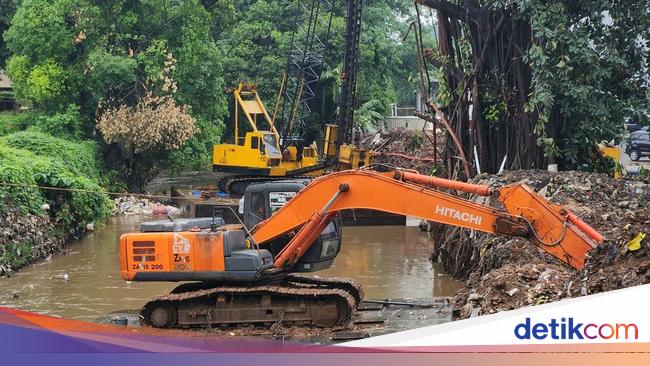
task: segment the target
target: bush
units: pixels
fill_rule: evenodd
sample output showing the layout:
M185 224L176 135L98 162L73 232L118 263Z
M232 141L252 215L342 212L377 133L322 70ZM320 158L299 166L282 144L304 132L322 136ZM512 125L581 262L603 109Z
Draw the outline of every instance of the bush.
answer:
M219 144L223 125L212 121L208 121L199 118L196 122L200 132L195 135L184 145L179 149L171 152L166 160L163 164L171 170L172 175L176 175L183 171L194 170L211 170L213 144Z
M26 112L15 114L12 112L0 112L0 136L19 131L26 129L30 124L31 126L34 116L31 112Z
M45 133L31 130L14 133L0 138L0 142L6 146L29 151L37 155L45 157L50 157L63 163L74 175L83 176L96 180L100 180L100 165L97 160L99 152L97 144L91 141L74 142L59 138L54 137Z
M42 132L58 137L65 138L71 140L80 140L82 136L80 111L78 106L74 104L70 104L64 112L56 113L51 115L35 112L25 112L17 114L10 112L6 112L0 113L0 136L24 130L28 130Z
M5 183L32 185L36 185L35 178L33 172L28 165L32 161L37 158L28 151L14 149L0 145L0 182ZM41 206L45 203L45 199L40 193L38 189L6 186L0 186L0 199L2 199L2 207L6 206L8 200L21 209L24 213L43 214Z
M0 138L0 182L87 190L92 191L104 191L99 183L101 175L95 160L97 152L95 143L89 142L76 143L53 137L43 133L23 131ZM41 206L45 203L49 203L52 214L63 230L67 230L107 217L111 210L111 202L105 194L95 193L44 190L28 187L0 187L0 198L17 206L22 212L40 215L45 213Z
M42 132L45 132L54 136L65 138L73 140L78 140L82 138L80 110L78 106L72 104L67 107L66 112L60 113L56 113L50 116L42 114L32 118L30 129Z

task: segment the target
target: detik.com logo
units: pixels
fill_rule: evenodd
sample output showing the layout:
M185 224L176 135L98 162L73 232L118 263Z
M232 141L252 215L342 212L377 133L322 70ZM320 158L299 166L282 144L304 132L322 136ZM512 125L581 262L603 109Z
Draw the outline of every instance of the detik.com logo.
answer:
M598 339L607 339L625 340L634 339L638 340L639 334L639 330L637 325L633 323L599 324L578 322L572 317L563 317L558 320L554 318L547 323L532 323L530 318L526 318L524 322L516 325L514 329L514 333L517 338L523 340L527 340L534 339L538 340L549 339L560 340L587 339L591 340Z

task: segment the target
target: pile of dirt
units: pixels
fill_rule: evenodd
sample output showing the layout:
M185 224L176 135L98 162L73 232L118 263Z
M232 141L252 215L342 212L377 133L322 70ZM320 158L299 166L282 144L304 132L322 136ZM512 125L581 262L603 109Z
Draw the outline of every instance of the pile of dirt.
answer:
M632 286L650 283L650 237L641 242L640 248L629 247L628 243L640 233L650 233L650 186L648 182L611 178L601 174L574 172L551 173L544 171L514 171L501 176L485 175L475 178L475 183L497 186L518 182L527 184L551 201L562 205L572 211L606 237L605 243L590 252L584 269L578 272L557 260L523 238L498 237L457 228L434 225L433 237L437 244L433 255L453 277L466 280L466 287L455 296L455 305L461 309L462 318L555 301L563 298L580 296ZM473 201L498 207L495 198L470 197Z
M428 131L424 132L420 130L393 129L393 130L378 133L364 137L361 142L362 147L380 153L373 159L374 163L391 165L416 170L424 174L431 174L435 167L436 163L441 162L441 154L435 154L432 132ZM444 135L440 130L437 134L436 145L439 152L444 148Z
M48 215L39 216L25 213L15 206L5 204L0 210L0 276L10 275L14 271L43 258L63 250L65 242L55 223Z

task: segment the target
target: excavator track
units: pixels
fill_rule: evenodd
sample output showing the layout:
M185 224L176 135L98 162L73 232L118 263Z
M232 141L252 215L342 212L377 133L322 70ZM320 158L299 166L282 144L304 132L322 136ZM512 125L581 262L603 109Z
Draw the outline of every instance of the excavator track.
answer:
M208 283L191 283L179 285L168 295L158 297L147 303L140 311L141 325L159 328L176 328L243 325L256 325L271 326L278 323L286 325L308 325L320 327L342 326L349 322L363 296L362 288L354 281L349 279L329 279L290 275L280 284L272 284L252 286L223 285L215 286Z
M342 290L353 296L357 304L363 302L364 294L361 284L355 280L350 278L330 277L326 278L317 276L306 276L300 275L293 273L295 274L290 274L285 278L292 283L299 283L307 285L316 285L325 288Z
M310 179L314 178L304 175L312 172L329 168L334 164L334 160L327 160L314 165L290 171L284 176L269 176L247 175L237 175L227 176L219 180L218 186L221 191L234 195L243 195L248 185L261 182L285 180L302 179Z
M230 176L222 178L218 183L218 186L221 191L236 196L242 196L245 192L248 186L255 183L261 183L271 181L289 180L298 179L310 179L310 177L299 175L292 175L280 177L258 176L251 175L249 176Z

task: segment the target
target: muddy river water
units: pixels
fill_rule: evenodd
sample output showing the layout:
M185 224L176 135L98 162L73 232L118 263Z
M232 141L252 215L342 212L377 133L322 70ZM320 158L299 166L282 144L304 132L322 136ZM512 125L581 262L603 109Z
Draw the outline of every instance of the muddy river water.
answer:
M146 218L139 217L112 218L104 227L88 235L83 239L70 245L66 254L58 255L24 269L9 278L0 278L0 306L11 307L46 314L81 320L93 321L109 313L125 310L138 309L150 298L166 293L177 285L172 283L127 283L120 278L118 260L118 238L122 233L137 230L140 222ZM432 244L425 233L421 233L417 227L388 226L374 227L344 227L342 250L331 268L317 273L321 276L351 277L361 281L368 299L403 298L426 298L436 296L452 296L459 287L459 283L438 272L428 259Z

